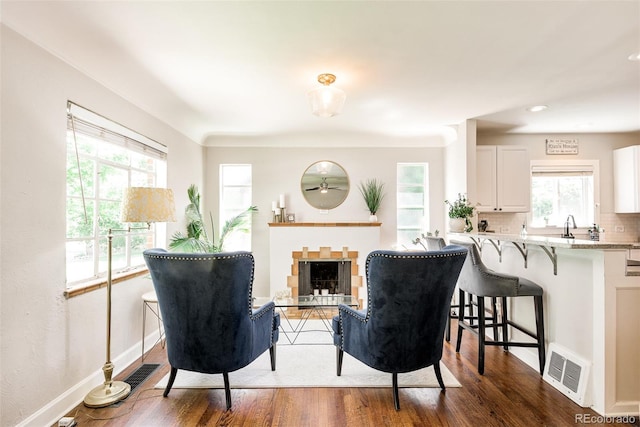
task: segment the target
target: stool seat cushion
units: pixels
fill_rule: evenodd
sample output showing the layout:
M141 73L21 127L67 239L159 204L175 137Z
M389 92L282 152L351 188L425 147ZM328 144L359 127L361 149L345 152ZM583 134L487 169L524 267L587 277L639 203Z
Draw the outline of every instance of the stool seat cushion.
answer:
M497 272L488 268L482 263L481 256L475 244L466 242L451 242L455 244L468 248L468 255L458 282L459 289L476 296L485 297L507 297L530 296L541 296L544 290L538 285L527 279L515 276Z
M527 279L523 278L519 278L519 286L517 296L543 296L543 288L537 284Z

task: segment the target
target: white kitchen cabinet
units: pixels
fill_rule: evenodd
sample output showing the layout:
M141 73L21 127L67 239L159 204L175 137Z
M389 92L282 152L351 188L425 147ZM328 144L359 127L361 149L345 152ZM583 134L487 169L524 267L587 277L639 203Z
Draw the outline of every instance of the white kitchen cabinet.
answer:
M515 146L477 146L477 212L528 212L530 208L530 165L527 147Z
M614 209L616 213L640 213L640 146L636 145L624 148L613 150L614 197Z

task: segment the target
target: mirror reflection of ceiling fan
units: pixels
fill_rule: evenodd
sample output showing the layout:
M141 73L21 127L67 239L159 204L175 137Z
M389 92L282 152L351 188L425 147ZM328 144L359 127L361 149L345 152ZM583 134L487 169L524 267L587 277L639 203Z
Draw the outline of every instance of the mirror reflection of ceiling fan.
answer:
M323 177L321 182L319 186L314 187L306 189L304 190L307 191L315 191L320 190L321 193L327 193L328 190L342 190L338 187L329 187L329 185L326 181L326 177Z

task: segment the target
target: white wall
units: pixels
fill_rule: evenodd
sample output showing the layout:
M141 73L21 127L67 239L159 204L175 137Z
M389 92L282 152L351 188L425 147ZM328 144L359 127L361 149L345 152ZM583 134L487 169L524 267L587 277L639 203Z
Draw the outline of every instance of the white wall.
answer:
M389 250L396 241L396 166L398 162L428 162L430 172L431 228L443 230L444 222L442 205L444 198L443 169L443 148L284 148L249 148L208 147L206 151L205 180L206 191L203 195L206 210L217 214L219 198L218 177L219 165L225 163L245 163L253 165L253 203L258 206L259 212L254 218L252 240L252 249L256 258L256 278L254 287L256 295L269 295L269 231L267 223L271 221L271 202L277 199L279 194L286 194L287 212L296 213L296 222L368 221L369 213L357 187L361 181L376 177L385 183L385 198L377 215L381 224L380 247ZM344 203L325 214L307 204L300 190L300 180L307 167L319 160L330 160L338 163L345 169L350 179L351 189ZM389 146L393 146L393 139L389 138Z
M42 425L60 414L54 412L64 405L75 406L86 392L101 382L101 368L105 361L105 288L65 300L65 211L66 143L66 102L71 100L169 146L168 183L171 189L185 188L192 183L202 185L202 147L135 107L124 99L2 25L1 172L1 250L0 371L1 391L0 426L10 426L29 419L31 425ZM141 278L115 285L113 291L113 313L112 356L118 371L131 362L127 357L139 357L141 328L141 294L152 287L149 280ZM186 192L175 191L177 206L187 205ZM169 224L168 234L183 228L181 224Z

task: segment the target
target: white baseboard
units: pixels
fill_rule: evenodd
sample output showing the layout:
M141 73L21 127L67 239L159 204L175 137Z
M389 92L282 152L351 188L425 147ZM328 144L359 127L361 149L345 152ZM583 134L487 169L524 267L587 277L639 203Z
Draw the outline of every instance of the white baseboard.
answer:
M40 427L46 425L56 425L57 421L82 402L87 394L94 388L104 382L104 375L101 365L98 370L78 383L18 424L17 427ZM126 368L140 358L141 354L141 342L137 342L125 352L112 360L115 366L113 375L116 376ZM145 338L145 349L150 349L157 341L159 337L157 330Z

